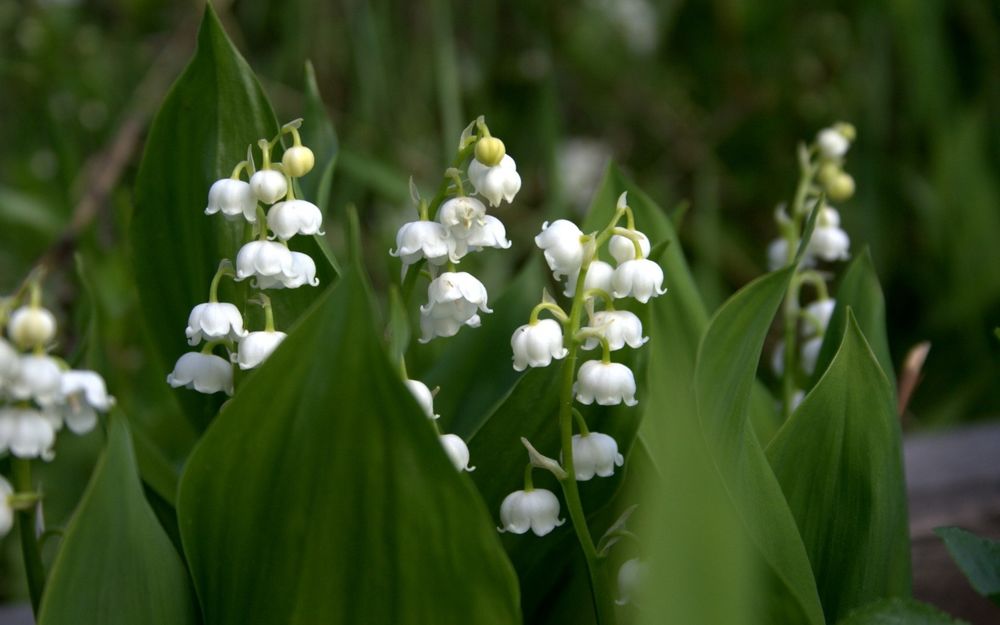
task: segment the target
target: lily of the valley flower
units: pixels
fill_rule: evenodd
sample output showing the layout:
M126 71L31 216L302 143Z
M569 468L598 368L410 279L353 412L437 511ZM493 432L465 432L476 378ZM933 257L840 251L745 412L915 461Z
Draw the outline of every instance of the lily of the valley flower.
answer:
M617 580L619 592L619 598L615 601L619 605L625 605L629 603L636 603L635 599L641 586L643 578L645 577L647 565L636 558L625 561L621 566L618 573Z
M268 358L288 335L282 331L261 331L251 332L240 340L237 353L232 356L231 360L238 365L243 371L257 367Z
M305 285L316 286L320 283L316 275L316 268L315 261L307 254L292 251L290 254L292 261L290 272L267 276L257 276L256 285L258 289L289 289L298 288Z
M236 306L230 303L214 302L197 304L191 311L185 332L190 345L196 345L203 340L230 340L235 341L245 336L247 332L244 328L244 322L242 314Z
M292 267L293 259L292 254L285 245L272 241L263 241L255 240L243 245L237 253L235 279L238 281L253 277L260 279L282 277L292 275Z
M666 289L662 288L664 276L662 268L656 263L644 258L622 262L615 270L612 280L612 295L617 298L632 297L642 303L646 303L649 299L666 293Z
M12 455L19 458L41 458L49 461L54 455L52 450L55 440L55 434L60 425L59 419L46 412L30 408L9 407L0 409L0 452L9 450Z
M390 255L401 259L404 269L424 259L434 265L441 265L449 260L450 242L447 229L441 223L430 221L416 221L403 224L397 232L396 241L397 249L388 251Z
M475 467L469 467L470 454L467 446L462 438L454 434L445 434L438 437L449 458L458 471L473 471Z
M521 187L521 178L517 171L515 160L506 153L496 166L489 166L474 158L468 168L468 175L474 190L488 200L491 206L496 207L504 200L511 203Z
M271 207L267 215L267 225L277 238L286 241L296 235L323 235L322 226L323 218L320 209L314 204L305 200L294 199L280 202Z
M800 365L803 371L808 375L812 375L815 370L819 354L822 346L823 340L823 336L816 336L802 343L800 350Z
M533 489L529 490L518 490L508 495L501 504L500 513L501 525L498 529L502 532L508 532L516 534L523 534L530 530L536 535L540 537L550 533L554 528L563 524L566 519L559 519L560 504L554 493L545 489Z
M506 230L504 224L496 217L489 215L484 215L478 228L473 229L465 241L469 251L478 251L483 248L509 249L512 244L506 237Z
M18 374L20 367L20 358L18 353L14 347L0 336L0 395L2 395L5 388Z
M459 196L450 199L443 203L438 212L438 220L445 228L453 239L460 241L466 240L472 232L479 228L486 213L486 208L481 201L473 197Z
M542 249L547 263L555 278L572 275L580 271L584 254L584 248L581 239L583 233L575 224L567 220L560 219L550 223L544 222L541 233L534 238L537 246Z
M216 355L197 352L189 352L182 355L175 364L174 369L167 377L168 384L175 388L185 387L206 394L224 392L229 395L233 395L233 373L231 363Z
M13 493L13 489L6 479L0 476L0 538L8 534L13 525L14 516L14 512L10 502L10 498Z
M26 355L20 357L18 374L8 384L8 393L13 399L24 401L32 400L44 407L52 406L61 400L61 379L62 373L59 365L53 358L43 355Z
M257 199L249 183L238 179L224 178L214 182L209 191L207 207L205 209L205 215L211 215L221 212L226 218L233 219L242 217L252 224L256 222Z
M254 173L250 179L249 184L256 199L265 204L269 205L273 204L282 198L286 196L288 188L286 178L282 173L272 169L263 169Z
M315 162L315 156L311 149L302 145L294 145L283 152L282 163L284 170L289 175L296 178L303 176L313 169Z
M624 463L624 456L618 452L618 445L613 437L595 432L591 432L587 434L573 435L572 440L573 458L575 477L577 481L588 481L595 476L606 477L613 475L615 466L621 467Z
M809 328L813 333L821 335L825 333L836 306L836 300L832 298L825 298L827 299L816 300L805 307L804 311L809 321Z
M818 132L817 139L817 146L822 156L828 159L840 159L846 154L850 146L850 140L837 127L829 127Z
M607 340L610 350L614 351L621 349L626 345L632 348L639 348L648 341L650 337L643 337L642 321L632 312L615 310L611 311L606 311L595 312L589 325L583 329L600 333ZM597 337L588 337L582 347L587 350L596 348L601 344Z
M609 263L598 260L593 260L589 266L584 281L584 287L585 291L591 289L599 289L609 294L612 292L612 278L614 274L614 268ZM571 297L575 296L576 284L578 280L579 269L568 277L564 292L565 297Z
M846 232L840 228L840 217L838 211L831 207L824 207L818 216L815 229L809 242L808 249L812 255L828 262L849 259L850 239Z
M616 405L624 402L628 407L638 404L635 398L636 384L632 371L626 366L620 363L606 363L599 360L591 360L583 363L578 372L577 380L574 385L574 392L578 401L588 406L596 401L600 405Z
M420 307L422 336L420 342L426 343L436 337L445 337L454 336L463 325L478 327L481 322L477 311L488 313L493 311L487 307L488 294L485 288L479 280L467 272L444 272L430 283L428 290L428 303Z
M617 263L622 263L626 261L635 259L635 245L632 239L626 236L615 234L610 239L608 243L608 248L610 253ZM640 250L642 254L642 259L648 257L651 248L649 240L646 235L638 231L631 231L639 238Z
M440 416L434 412L433 401L433 394L426 384L417 380L407 379L403 381L427 417L431 419L436 419Z
M27 305L19 308L12 313L8 321L8 334L15 344L25 349L42 346L52 341L56 331L56 323L54 315L42 306Z
M97 422L97 412L106 413L115 405L115 398L108 394L105 382L102 376L93 371L83 370L71 370L63 373L61 381L61 390L63 397L63 404L60 411L68 428L76 434L83 434L93 429Z
M568 350L563 346L563 337L562 326L554 319L542 319L532 323L523 325L516 329L511 338L511 345L513 353L513 368L518 371L522 371L527 367L544 367L549 365L553 359L562 359L568 354Z

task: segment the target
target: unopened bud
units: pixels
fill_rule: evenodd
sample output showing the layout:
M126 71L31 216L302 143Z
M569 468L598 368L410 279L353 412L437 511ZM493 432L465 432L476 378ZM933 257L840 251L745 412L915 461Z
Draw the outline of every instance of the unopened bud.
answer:
M828 187L842 172L842 171L839 165L833 162L825 161L820 166L817 173L817 179L824 187Z
M835 202L839 202L847 200L851 198L855 191L855 182L852 175L842 172L830 181L825 184L828 195L831 200Z
M301 177L308 173L313 169L315 162L315 158L313 152L307 147L299 145L290 148L284 152L282 159L282 164L286 173L292 177Z
M8 323L8 333L12 340L23 349L27 349L45 345L53 340L56 330L56 322L53 314L44 308L36 306L24 306L13 312Z
M490 136L479 139L475 148L475 157L477 161L489 167L493 167L498 166L506 153L504 144L500 139Z
M857 132L855 126L849 123L843 122L839 122L834 125L834 129L842 135L847 141L852 142L856 139Z

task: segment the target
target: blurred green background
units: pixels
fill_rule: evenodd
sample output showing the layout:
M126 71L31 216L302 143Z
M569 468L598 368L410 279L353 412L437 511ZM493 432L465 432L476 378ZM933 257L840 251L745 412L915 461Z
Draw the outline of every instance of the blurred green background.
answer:
M906 426L935 427L998 416L1000 345L991 335L1000 318L1000 62L1000 4L986 0L891 0L843 2L594 0L558 2L513 1L285 0L216 3L228 30L260 77L284 121L303 115L303 60L311 59L341 142L327 231L337 244L347 203L358 205L364 222L370 271L381 286L392 270L385 253L410 207L407 179L412 174L423 189L433 188L463 126L481 112L517 161L525 185L513 207L501 214L515 243L509 263L522 263L531 253L530 238L544 219L583 210L608 158L618 161L663 207L691 201L680 235L710 308L764 269L766 243L775 235L771 212L794 190L796 143L833 121L853 121L859 132L846 164L858 183L857 196L839 208L855 250L870 245L886 291L891 345L896 362L919 340L933 344ZM194 436L186 424L163 423L159 407L173 399L143 356L147 341L139 324L125 236L144 131L159 102L193 50L201 3L135 0L0 2L0 264L0 292L11 292L43 252L58 266L46 285L64 327L64 350L106 374L124 409L177 461ZM83 488L99 439L73 439L60 453L67 493ZM53 497L49 519L64 519L74 499ZM183 319L174 327L149 330L180 333ZM500 276L512 270L504 265L489 268Z

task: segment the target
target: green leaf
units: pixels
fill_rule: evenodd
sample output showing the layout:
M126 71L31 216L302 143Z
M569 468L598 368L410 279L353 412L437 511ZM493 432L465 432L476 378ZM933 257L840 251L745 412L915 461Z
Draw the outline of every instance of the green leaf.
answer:
M265 364L245 380L245 388L226 405L191 456L181 482L179 513L185 549L207 623L215 624L417 624L519 624L517 585L493 524L467 476L458 473L443 452L432 427L382 352L369 292L357 269L352 267L337 286L317 303Z
M835 622L851 611L882 597L909 597L911 584L909 532L901 450L901 434L895 410L894 393L851 312L848 308L847 331L828 370L775 437L766 452L797 523L810 560L827 622Z
M305 65L305 108L302 135L303 143L313 151L315 158L315 165L313 171L298 180L306 198L313 200L324 214L328 214L331 187L339 149L338 137L331 121L317 83L314 67L308 60Z
M110 420L107 448L95 470L84 496L67 530L60 550L51 571L40 609L39 624L44 625L133 625L137 623L152 625L180 625L197 622L195 601L183 563L144 497L127 426L123 416L115 413Z
M182 333L191 307L207 300L209 285L220 260L233 259L244 237L244 225L204 214L208 190L215 180L230 175L234 166L246 157L247 146L261 138L272 138L279 130L274 113L254 74L224 32L211 6L207 3L195 55L166 98L152 124L136 183L136 205L129 236L142 317L165 372L170 370L178 357L188 349ZM278 327L288 327L317 296L316 288L304 287L277 293L273 299ZM220 396L203 396L184 389L177 391L187 414L194 424L205 425L221 404ZM330 285L336 273L314 237L295 237L292 246L314 257L321 285ZM247 287L240 285L234 288L224 283L223 298L245 309Z
M760 278L742 289L725 303L712 319L699 348L694 385L700 424L710 455L723 481L735 512L745 529L747 541L757 555L767 589L758 612L766 622L823 623L823 616L808 558L791 513L748 419L749 403L764 339L787 288L792 272L790 268Z
M838 625L969 625L964 621L954 618L929 605L909 599L892 598L875 602L856 611L843 620L837 621Z
M983 538L957 527L942 527L933 530L944 541L951 555L977 592L1000 604L1000 541Z

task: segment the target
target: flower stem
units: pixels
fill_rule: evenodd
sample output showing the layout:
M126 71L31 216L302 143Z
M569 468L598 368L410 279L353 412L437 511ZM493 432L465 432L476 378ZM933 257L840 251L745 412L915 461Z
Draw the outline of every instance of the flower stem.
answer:
M33 612L37 616L41 600L46 580L46 575L35 531L37 518L35 505L26 509L18 510L16 514L20 537L21 547ZM14 485L17 492L33 492L31 473L30 460L12 457L11 461Z

